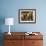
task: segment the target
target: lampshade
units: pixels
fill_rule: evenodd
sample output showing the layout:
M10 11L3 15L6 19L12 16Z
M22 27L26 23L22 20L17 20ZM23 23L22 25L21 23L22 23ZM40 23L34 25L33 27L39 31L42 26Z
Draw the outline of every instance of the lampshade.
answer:
M12 18L5 18L5 25L14 25L14 19Z

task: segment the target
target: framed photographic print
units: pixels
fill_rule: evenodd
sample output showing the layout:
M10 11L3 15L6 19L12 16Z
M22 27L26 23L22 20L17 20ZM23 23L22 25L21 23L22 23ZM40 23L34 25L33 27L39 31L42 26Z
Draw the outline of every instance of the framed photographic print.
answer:
M19 23L36 23L36 9L19 9Z

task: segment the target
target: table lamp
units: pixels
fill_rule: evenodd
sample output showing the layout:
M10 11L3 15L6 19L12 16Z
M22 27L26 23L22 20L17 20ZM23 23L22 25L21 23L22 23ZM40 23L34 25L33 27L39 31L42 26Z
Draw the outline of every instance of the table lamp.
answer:
M14 19L12 18L5 18L5 25L9 25L9 30L8 34L11 35L10 30L10 26L13 25L14 25Z

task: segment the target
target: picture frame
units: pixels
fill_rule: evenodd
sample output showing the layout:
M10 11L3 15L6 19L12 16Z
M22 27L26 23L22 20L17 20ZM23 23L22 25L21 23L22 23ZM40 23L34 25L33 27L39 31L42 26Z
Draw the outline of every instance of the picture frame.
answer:
M19 9L18 17L19 23L36 23L36 9Z

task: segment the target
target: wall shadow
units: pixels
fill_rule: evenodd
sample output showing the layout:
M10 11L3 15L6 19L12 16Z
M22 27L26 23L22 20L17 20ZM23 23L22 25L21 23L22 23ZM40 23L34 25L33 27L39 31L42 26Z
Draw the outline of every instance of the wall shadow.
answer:
M3 35L4 33L2 31L2 26L4 25L5 21L5 17L4 16L0 16L0 46L4 46L3 43L4 36Z

